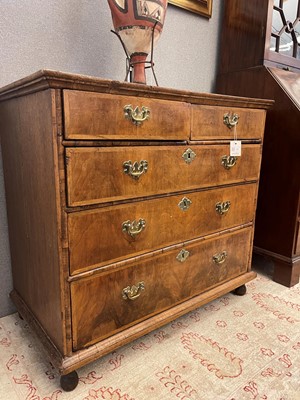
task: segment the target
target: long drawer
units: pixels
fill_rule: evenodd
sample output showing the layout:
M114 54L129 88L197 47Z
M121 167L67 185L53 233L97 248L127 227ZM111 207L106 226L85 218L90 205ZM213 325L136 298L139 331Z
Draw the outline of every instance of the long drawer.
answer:
M118 271L106 273L76 281L71 283L73 345L76 350L109 336L131 325L173 306L206 290L220 283L246 272L249 265L251 234L251 227L221 236L217 239L199 240L190 244L186 244L183 248L167 252L140 262L135 262Z
M212 186L242 182L258 179L261 155L261 146L246 144L242 146L242 155L234 160L229 158L229 144L223 145L157 146L94 148L66 148L67 168L67 178L68 206L86 205L133 198Z
M188 103L181 102L153 99L142 97L127 96L99 93L70 90L63 90L65 139L99 139L162 140L185 140L189 138L190 132L190 108Z
M73 212L68 215L69 251L70 255L70 273L74 274L156 249L236 226L253 221L256 197L257 184L247 184L190 193L183 195L170 196L144 201L134 202L87 211Z
M193 105L191 110L192 114L191 123L191 140L207 140L234 139L234 125L237 121L236 128L236 134L238 139L259 139L263 138L265 119L266 114L265 110L249 109L220 107L196 105Z

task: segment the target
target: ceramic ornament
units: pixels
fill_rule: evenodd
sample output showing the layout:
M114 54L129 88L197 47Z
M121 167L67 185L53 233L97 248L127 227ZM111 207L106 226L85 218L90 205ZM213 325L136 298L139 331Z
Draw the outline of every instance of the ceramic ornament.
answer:
M132 81L136 83L146 83L145 67L147 62L147 58L151 50L153 40L153 47L161 35L164 23L167 4L167 0L108 0L111 11L113 23L115 31L119 36L129 56L129 62L133 72Z

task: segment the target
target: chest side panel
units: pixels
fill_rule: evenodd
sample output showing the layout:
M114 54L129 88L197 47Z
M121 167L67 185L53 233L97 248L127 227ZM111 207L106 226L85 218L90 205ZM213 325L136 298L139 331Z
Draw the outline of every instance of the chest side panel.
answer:
M56 159L54 142L55 138L55 129L52 123L55 119L54 112L54 90L47 90L1 103L0 109L1 127L1 136L7 205L10 245L14 288L21 297L57 347L64 353L64 343L60 281L59 239L58 224L58 202L57 195L58 181Z

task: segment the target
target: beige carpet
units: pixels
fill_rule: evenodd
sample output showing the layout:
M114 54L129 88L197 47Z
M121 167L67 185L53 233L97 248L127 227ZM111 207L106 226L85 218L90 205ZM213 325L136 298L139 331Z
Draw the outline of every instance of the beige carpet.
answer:
M80 383L74 392L66 393L59 388L59 377L49 362L44 357L39 344L24 321L20 320L16 314L0 319L0 400L92 400L96 399L115 400L271 400L300 400L300 284L290 289L275 283L266 276L259 274L257 279L247 285L248 290L246 296L240 297L228 294L199 309L79 370Z

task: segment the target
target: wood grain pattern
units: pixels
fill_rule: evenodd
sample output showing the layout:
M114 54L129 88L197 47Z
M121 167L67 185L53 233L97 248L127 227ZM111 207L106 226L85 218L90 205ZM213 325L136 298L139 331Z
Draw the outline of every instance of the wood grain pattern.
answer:
M193 104L233 107L255 108L260 109L267 109L272 105L272 101L265 99L261 99L222 95L218 94L193 92L184 90L178 90L171 88L153 86L101 79L101 78L44 69L8 85L0 89L0 102L7 99L21 96L50 88L79 90L93 92L132 96L138 96L155 99L160 99L185 102Z
M257 110L221 107L201 106L192 106L191 138L194 140L222 139L233 140L234 136L234 129L230 129L224 124L223 119L224 115L228 113L232 114L235 113L240 117L236 128L236 134L238 139L245 139L249 138L254 139L261 139L264 131L265 117L265 111L261 110Z
M66 148L68 195L68 205L72 207L147 196L157 194L163 194L213 186L258 180L259 176L261 153L261 145L246 144L242 146L242 155L238 159L236 165L230 170L224 168L222 164L222 157L230 154L229 144L223 145L195 145L191 144L187 146L138 146L101 148ZM129 159L132 163L146 160L148 164L147 171L137 180L124 173L123 163ZM183 155L190 148L196 155L195 159L189 164L184 160Z
M277 4L272 0L267 0L263 2L256 0L250 2L246 0L227 0L225 6L222 30L220 66L217 81L217 91L231 95L248 96L267 98L275 100L274 107L267 117L265 138L262 161L261 179L258 202L255 235L254 240L255 248L274 261L274 280L288 286L294 285L299 281L300 263L299 259L300 249L297 245L298 231L298 217L300 210L300 183L298 170L300 170L299 143L300 73L300 60L287 55L283 52L277 53L270 50L271 34L273 30L273 6ZM234 53L234 57L227 51L226 44L230 42L231 49ZM296 2L293 12L296 18Z
M150 256L148 260L141 263L134 263L121 270L77 281L71 284L74 343L74 348L77 349L95 342L150 316L160 312L231 278L246 272L249 262L250 253L243 250L249 247L252 227L216 239L197 242L190 245L186 243L184 249L190 253L189 257L182 263L177 260L178 250L167 252L154 258ZM136 300L126 300L122 298L122 289L142 281L145 283L145 288ZM216 264L213 260L213 255L227 250L227 256L224 263Z
M296 231L296 237L295 248L294 253L296 254L300 254L300 221L298 221Z
M292 102L290 97L274 79L270 69L263 66L242 71L221 77L219 85L221 91L235 93L247 93L251 96L255 94L275 99L274 108L268 114L268 118L266 122L266 130L264 140L260 186L256 219L255 246L286 256L292 256L294 245L295 223L298 217L299 185L299 174L290 172L300 170L298 151L299 145L299 137L297 133L297 119L299 112L298 107ZM298 74L286 71L281 72L294 77L293 81L296 86ZM254 86L253 81L263 84ZM234 83L238 81L239 85Z
M292 281L297 282L293 268L297 271L299 263L297 259L300 254L295 252L295 247L299 209L299 198L300 186L299 175L296 171L300 170L298 125L299 111L299 106L296 102L296 94L300 79L300 74L287 71L281 71L277 75L277 69L263 66L223 75L218 78L218 87L221 92L241 95L243 93L252 96L267 97L275 100L273 109L268 114L263 149L260 184L259 190L254 241L255 248L264 249L267 256L269 252L289 258L288 264L292 266L287 268L286 272L289 277L280 281L290 287ZM274 256L272 261L283 271L282 265L279 265L278 257ZM253 85L253 82L260 82L260 85ZM289 81L292 87L289 94ZM283 276L282 271L278 276Z
M256 277L256 273L252 271L233 278L226 282L220 284L169 309L151 317L107 338L81 350L73 352L73 354L67 357L62 356L53 345L41 327L32 313L16 292L13 292L14 300L22 314L40 338L45 350L45 354L47 354L52 363L61 374L66 374L90 363L126 344L146 334L199 307L221 296L250 281Z
M47 70L43 70L0 90L0 110L4 168L6 183L14 282L12 297L18 309L40 336L53 364L64 374L100 357L254 278L250 263L262 141L262 127L265 112L271 101L200 93L119 82ZM242 155L234 169L224 170L220 158L227 153L230 135L222 133L223 111L238 110L243 115L238 125L243 138ZM151 108L150 119L138 128L125 118L123 107L128 104ZM139 161L146 158L149 163L147 172L136 182L123 172L123 161ZM143 279L147 288L138 299L140 306L132 307L133 302L120 299L120 290L127 286L136 284ZM146 218L146 228L134 238L122 231L122 222ZM227 214L221 216L215 211L216 203L230 200L231 206ZM211 256L227 250L228 256L223 264L212 266ZM184 162L182 154L189 146L197 155L191 165ZM184 246L188 247L191 255L184 264L175 257ZM184 211L177 205L185 197L191 200L190 208ZM191 122L191 108L195 109ZM215 119L210 112L216 112Z
M60 276L61 316L63 322L62 332L64 341L64 349L63 354L70 356L72 352L72 339L71 324L70 301L70 286L68 282L69 270L69 256L68 243L67 220L67 213L65 212L66 204L66 184L65 161L65 155L64 148L62 144L63 140L63 134L62 99L60 90L55 90L55 99L53 95L53 115L52 119L53 139L54 169L59 183L56 187L56 195L58 207L57 210L58 232L59 241L58 245L60 268Z
M265 47L267 38L266 33L267 28L266 23L269 10L269 3L273 3L273 0L250 0L227 0L224 4L224 11L222 25L222 34L220 37L221 44L220 45L221 53L220 51L219 73L225 73L239 70L259 65L265 57Z
M52 119L54 114L55 96L54 92L49 90L23 97L2 104L0 108L1 130L1 136L9 228L9 234L14 285L15 289L33 311L37 319L58 348L64 352L63 322L61 312L61 293L58 224L58 203L56 189L59 185L56 167L53 142L55 133L52 129Z
M133 97L77 91L72 91L64 90L65 138L70 139L137 139L139 138L151 140L159 139L164 140L185 140L189 138L190 127L189 106L187 103ZM131 105L134 110L138 106L140 110L143 106L150 110L150 114L149 119L145 121L139 126L135 125L131 120L125 118L124 106Z
M281 259L275 256L271 257L274 264L273 280L287 287L291 287L299 283L300 271L300 257L293 257L286 261Z
M254 220L257 184L249 184L190 193L139 202L133 202L126 204L87 211L74 212L68 215L69 233L70 267L70 273L75 274L81 271L85 271L105 264L180 242L249 222ZM143 219L147 222L145 229L135 239L122 232L122 225L124 221L129 221ZM228 201L232 202L227 215L220 215L215 211L216 203ZM185 196L193 203L187 211L182 211L178 205Z

